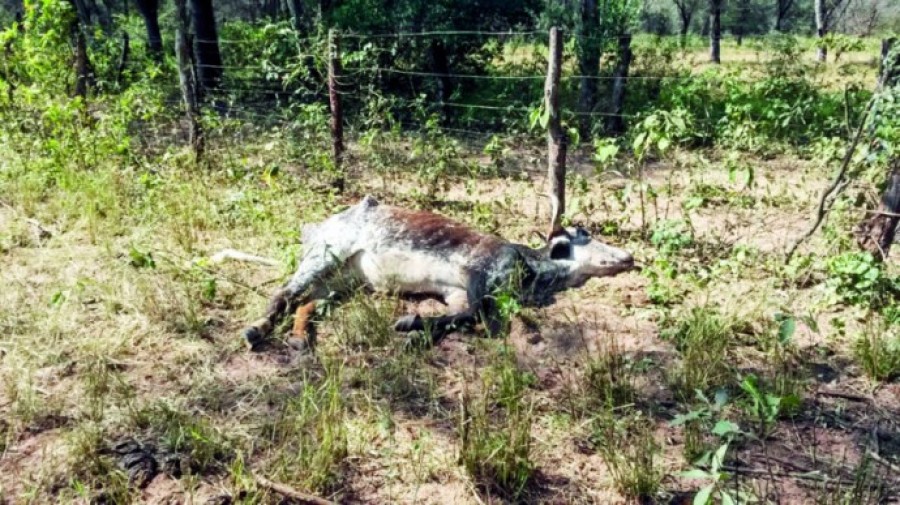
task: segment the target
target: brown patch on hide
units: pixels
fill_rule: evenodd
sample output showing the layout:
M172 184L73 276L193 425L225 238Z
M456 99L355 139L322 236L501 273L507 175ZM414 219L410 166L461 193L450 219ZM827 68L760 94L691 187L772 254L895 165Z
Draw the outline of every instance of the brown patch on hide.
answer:
M473 248L477 246L487 247L490 251L503 245L503 241L496 237L478 231L441 215L425 211L412 211L404 209L393 208L390 212L395 222L402 225L400 236L411 240L415 246L440 251L447 251L462 247Z

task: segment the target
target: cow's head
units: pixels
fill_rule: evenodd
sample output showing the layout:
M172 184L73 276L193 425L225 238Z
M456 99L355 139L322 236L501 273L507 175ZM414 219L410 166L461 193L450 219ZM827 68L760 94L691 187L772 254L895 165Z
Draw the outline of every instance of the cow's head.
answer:
M567 283L568 287L576 287L582 285L590 278L595 277L612 276L635 267L632 255L626 251L603 243L591 237L587 231L579 226L574 228L558 228L551 234L545 252L547 259L565 266L569 276Z

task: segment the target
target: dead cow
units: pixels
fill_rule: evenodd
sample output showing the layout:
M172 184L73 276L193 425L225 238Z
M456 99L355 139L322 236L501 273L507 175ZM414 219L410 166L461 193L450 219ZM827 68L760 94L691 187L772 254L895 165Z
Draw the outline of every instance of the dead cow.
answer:
M595 240L582 228L565 229L557 227L551 232L546 246L538 249L511 243L430 212L412 211L380 204L369 195L358 204L319 223L305 226L302 232L304 255L296 272L288 283L274 295L264 316L243 332L252 349L261 344L285 315L296 309L294 335L304 346L316 300L326 297L325 282L336 274L350 274L373 289L436 297L450 307L447 315L435 317L406 316L396 322L395 330L403 332L428 330L435 340L454 330L470 329L481 320L491 332L498 328L498 308L493 294L506 289L524 305L543 305L549 303L557 292L582 285L592 277L610 276L631 269L635 263L630 253Z

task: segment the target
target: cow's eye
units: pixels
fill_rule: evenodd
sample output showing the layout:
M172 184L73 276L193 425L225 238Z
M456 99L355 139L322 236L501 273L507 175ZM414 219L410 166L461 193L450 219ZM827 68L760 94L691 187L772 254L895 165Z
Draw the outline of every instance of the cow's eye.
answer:
M550 251L550 258L558 260L559 259L567 259L571 257L572 253L572 246L570 242L566 241L561 241L553 245Z
M583 238L589 238L589 233L585 229L581 227L577 227L576 230L576 236Z

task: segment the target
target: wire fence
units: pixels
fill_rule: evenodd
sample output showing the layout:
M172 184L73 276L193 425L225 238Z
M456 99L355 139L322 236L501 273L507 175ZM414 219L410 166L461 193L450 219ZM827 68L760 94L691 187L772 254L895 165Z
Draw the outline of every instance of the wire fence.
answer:
M473 153L483 153L504 140L523 146L540 146L547 136L542 124L547 63L547 33L542 31L505 31L451 30L370 34L341 33L334 47L324 35L304 37L279 32L273 40L221 38L222 65L198 65L198 69L213 70L221 75L203 89L204 116L214 119L207 135L226 134L236 127L228 120L238 120L242 127L280 128L284 131L305 129L307 138L329 144L329 60L338 60L341 69L333 76L331 92L340 99L344 113L340 119L351 145L373 130L397 133L400 138L445 138L460 142ZM565 44L560 82L561 115L569 131L585 133L570 137L572 149L588 146L608 129L608 121L619 121L624 128L639 122L653 109L653 100L678 86L701 83L715 87L718 74L702 74L706 62L690 48L678 47L678 37L666 39L612 33L596 39L601 42L631 40L634 55L628 72L619 72L617 46L603 48L596 74L587 75L579 65L577 44ZM740 54L743 62L749 60L764 64L789 57L774 44L758 39ZM692 126L710 130L727 119L718 110L692 117ZM615 86L625 86L624 101L615 104L612 97ZM165 104L175 110L184 108L176 93ZM584 100L584 90L593 88L593 100ZM445 54L435 54L435 47L441 47Z

